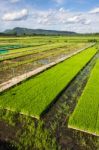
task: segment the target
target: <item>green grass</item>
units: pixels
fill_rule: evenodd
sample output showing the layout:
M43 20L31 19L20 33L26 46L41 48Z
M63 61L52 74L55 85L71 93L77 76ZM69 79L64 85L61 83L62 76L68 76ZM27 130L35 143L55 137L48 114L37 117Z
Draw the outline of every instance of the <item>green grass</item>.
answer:
M37 77L32 77L32 78L17 86L5 92L0 95L0 107L3 108L18 112L38 118L39 118L42 113L51 103L55 98L69 83L77 74L88 62L93 56L97 51L95 47L91 47L93 48L89 48L65 61L42 73L36 76Z
M80 98L78 103L74 111L69 120L69 127L83 131L90 133L95 134L99 136L99 60L98 60L91 74L87 84L81 97Z

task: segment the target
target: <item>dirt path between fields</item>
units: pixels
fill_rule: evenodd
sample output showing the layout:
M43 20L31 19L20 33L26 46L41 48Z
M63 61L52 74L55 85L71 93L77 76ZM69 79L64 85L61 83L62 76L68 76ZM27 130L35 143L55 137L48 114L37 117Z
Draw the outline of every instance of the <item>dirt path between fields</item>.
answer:
M69 54L64 57L54 61L54 62L48 64L38 68L34 70L19 76L15 77L8 81L1 84L0 85L0 92L2 92L10 88L23 81L31 77L40 73L53 66L61 62L62 62L67 59L77 54L86 49L95 45L95 43L91 44L85 48L83 48L79 50L78 50L75 52L71 54Z

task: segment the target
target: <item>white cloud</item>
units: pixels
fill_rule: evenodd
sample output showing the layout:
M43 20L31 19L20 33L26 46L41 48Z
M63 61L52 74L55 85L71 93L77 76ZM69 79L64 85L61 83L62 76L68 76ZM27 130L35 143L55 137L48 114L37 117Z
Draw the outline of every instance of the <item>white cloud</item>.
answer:
M80 16L74 16L72 17L67 19L67 22L73 24L79 23L82 24L87 25L91 23L91 20L88 19L84 17L79 15Z
M87 25L91 24L91 20L90 19L86 19L84 22L85 25Z
M23 9L23 10L16 12L10 12L5 14L2 18L2 20L7 21L14 21L25 20L28 16L28 10L27 9Z
M99 13L99 7L93 9L88 13L94 14Z
M58 10L61 12L65 12L64 8L62 7Z
M68 24L69 23L76 23L80 21L81 20L79 16L74 16L67 19Z
M97 13L91 14L93 13L89 13L89 11L85 12L79 12L66 9L62 7L63 8L53 9L41 10L35 9L30 7L30 9L28 8L30 10L29 12L29 14L27 9L24 9L20 11L11 12L11 9L13 8L5 8L8 10L2 10L2 13L0 13L1 20L0 23L0 30L3 30L7 28L13 28L17 26L21 27L34 28L50 29L55 30L62 30L80 32L84 33L87 32L99 32L99 14ZM5 13L6 11L10 13ZM24 21L19 21L19 20L23 20ZM2 21L3 18L4 21ZM17 11L17 8L16 9Z
M72 12L68 10L63 9L65 8L62 8L58 9L57 11L57 9L45 11L34 10L33 15L32 13L31 19L33 19L33 23L34 22L39 25L46 26L44 27L50 26L48 27L55 26L59 25L60 27L64 26L63 27L67 25L71 25L73 26L79 24L79 26L86 25L90 25L91 23L91 18L89 19L90 18L85 16L87 15Z

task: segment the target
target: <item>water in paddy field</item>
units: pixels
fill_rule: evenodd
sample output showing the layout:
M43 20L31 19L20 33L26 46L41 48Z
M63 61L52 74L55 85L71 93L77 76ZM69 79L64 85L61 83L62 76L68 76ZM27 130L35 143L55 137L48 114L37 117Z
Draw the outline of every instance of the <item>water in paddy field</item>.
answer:
M4 50L0 49L0 54L3 54L8 53L8 50Z

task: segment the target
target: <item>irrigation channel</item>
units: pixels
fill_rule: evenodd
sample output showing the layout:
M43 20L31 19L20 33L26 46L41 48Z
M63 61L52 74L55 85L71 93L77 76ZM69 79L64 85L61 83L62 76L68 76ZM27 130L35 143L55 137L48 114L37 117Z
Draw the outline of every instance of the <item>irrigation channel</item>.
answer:
M38 121L33 119L35 125L36 130L35 135L36 133L37 132L43 132L41 133L40 134L40 138L43 136L41 136L44 132L44 130L49 130L51 140L53 140L53 136L55 138L57 147L52 148L54 147L49 148L49 150L51 149L54 150L58 149L63 150L98 150L99 146L99 138L89 134L78 131L71 129L68 128L68 121L69 117L73 111L77 103L78 99L81 95L86 84L90 75L91 71L94 66L96 62L97 58L99 58L99 53L97 53L92 59L79 73L60 95L52 105L42 117L40 121L39 119ZM10 134L10 139L15 139L15 134L16 133L11 133L11 130L9 130ZM3 137L1 136L1 140L5 138L4 136L6 136L2 133L7 133L0 129L0 135L2 135L3 135ZM43 123L43 130L40 131L40 127L36 128L41 124L42 121ZM14 126L12 130L14 132ZM6 128L7 132L9 131ZM37 149L38 150L39 150L38 146ZM28 140L32 140L32 137L31 139ZM1 127L1 122L0 125ZM33 146L31 149L32 150Z

